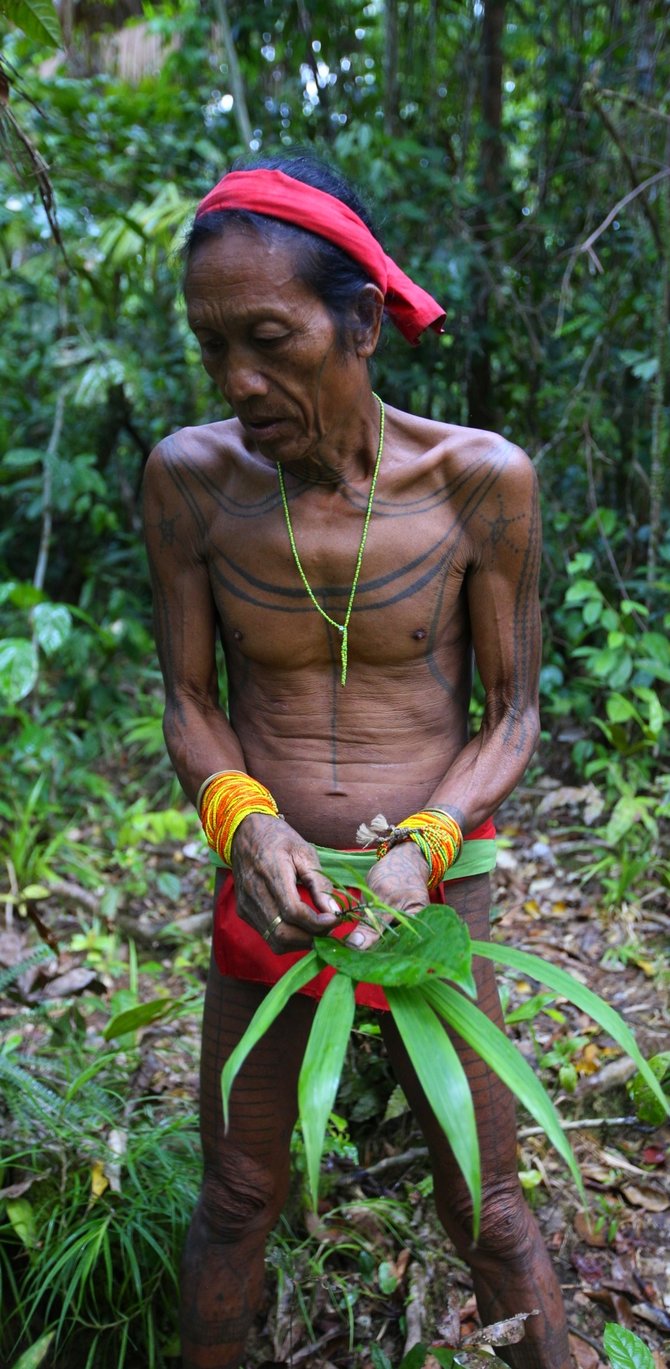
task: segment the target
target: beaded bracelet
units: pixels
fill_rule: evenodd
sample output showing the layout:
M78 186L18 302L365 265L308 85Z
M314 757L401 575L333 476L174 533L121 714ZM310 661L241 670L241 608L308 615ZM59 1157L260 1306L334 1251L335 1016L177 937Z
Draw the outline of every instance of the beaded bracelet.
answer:
M443 810L430 808L414 813L392 828L391 832L378 843L375 856L379 861L396 845L411 839L419 848L429 867L428 889L433 889L442 882L447 871L457 860L463 846L463 835L457 822Z
M244 772L234 771L221 771L209 777L199 792L201 821L208 844L215 850L225 865L230 866L233 837L243 819L253 813L261 813L276 817L280 816L277 804L267 788Z

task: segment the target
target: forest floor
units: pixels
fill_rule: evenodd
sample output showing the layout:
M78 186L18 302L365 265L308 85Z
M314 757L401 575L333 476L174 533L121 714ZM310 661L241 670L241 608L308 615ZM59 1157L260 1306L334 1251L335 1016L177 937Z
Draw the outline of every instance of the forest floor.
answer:
M397 1093L374 1036L360 1022L331 1133L320 1215L304 1216L300 1139L295 1142L295 1178L291 1201L269 1248L266 1302L249 1348L247 1369L302 1364L311 1369L394 1369L412 1343L477 1346L478 1322L468 1269L456 1256L435 1220L423 1141ZM664 1369L670 1344L669 1130L642 1124L636 1116L625 1085L635 1068L591 1020L555 995L538 1000L536 986L507 971L500 985L513 1037L541 1075L569 1129L589 1197L585 1213L565 1168L527 1116L519 1117L519 1165L522 1181L560 1275L571 1331L571 1348L577 1369L597 1369L604 1364L601 1335L608 1320L630 1327L651 1347L657 1369ZM580 879L593 790L571 790L544 778L534 787L519 790L498 820L502 846L494 887L494 937L538 954L571 971L616 1008L634 1030L647 1058L669 1048L666 913L661 896L606 914L599 888ZM189 985L179 1018L149 1025L140 1033L131 1087L154 1096L162 1113L197 1098L198 1001L205 968L208 871L193 844L166 843L147 857L162 868L182 871L181 913L169 901L138 899L124 908L118 925L137 934L140 965L150 965L150 978L139 973L140 998L184 995L184 975ZM28 1055L41 1034L29 1020L31 1003L88 1001L87 1032L100 1032L129 978L115 933L116 969L110 974L110 924L94 916L89 932L82 931L82 911L64 897L42 906L42 916L60 945L60 959L30 969L17 983L24 1006ZM0 935L0 969L22 959L36 940L35 929L15 919ZM17 985L7 999L0 996L0 1015L16 1021Z

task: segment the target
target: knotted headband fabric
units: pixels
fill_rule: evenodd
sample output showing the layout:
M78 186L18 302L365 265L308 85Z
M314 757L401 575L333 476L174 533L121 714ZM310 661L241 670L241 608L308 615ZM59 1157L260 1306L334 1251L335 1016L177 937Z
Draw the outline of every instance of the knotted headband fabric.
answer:
M304 183L280 171L256 169L228 173L201 201L196 212L196 220L211 212L241 209L278 219L319 235L342 250L362 267L383 292L387 311L392 321L407 340L415 345L423 331L429 327L441 334L446 313L433 297L412 281L384 251L381 245L357 214L334 196Z

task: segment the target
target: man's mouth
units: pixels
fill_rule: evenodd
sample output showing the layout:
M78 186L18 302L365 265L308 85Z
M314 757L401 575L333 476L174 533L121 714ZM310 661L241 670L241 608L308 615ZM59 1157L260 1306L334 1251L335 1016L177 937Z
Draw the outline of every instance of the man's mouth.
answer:
M280 416L268 416L254 417L255 419L245 418L242 421L245 428L256 438L266 438L275 434L278 430L281 424L287 420Z

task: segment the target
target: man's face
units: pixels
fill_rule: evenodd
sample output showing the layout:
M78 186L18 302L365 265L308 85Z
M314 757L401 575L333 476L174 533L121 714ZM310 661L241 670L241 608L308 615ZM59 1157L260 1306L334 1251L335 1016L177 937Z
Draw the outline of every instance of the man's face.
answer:
M203 364L240 422L251 444L270 460L285 463L311 458L317 460L325 439L335 441L345 426L366 365L354 351L344 354L338 349L335 323L324 304L297 276L293 249L285 243L268 241L253 232L232 228L223 235L197 247L188 267L185 290L189 323L200 344Z

